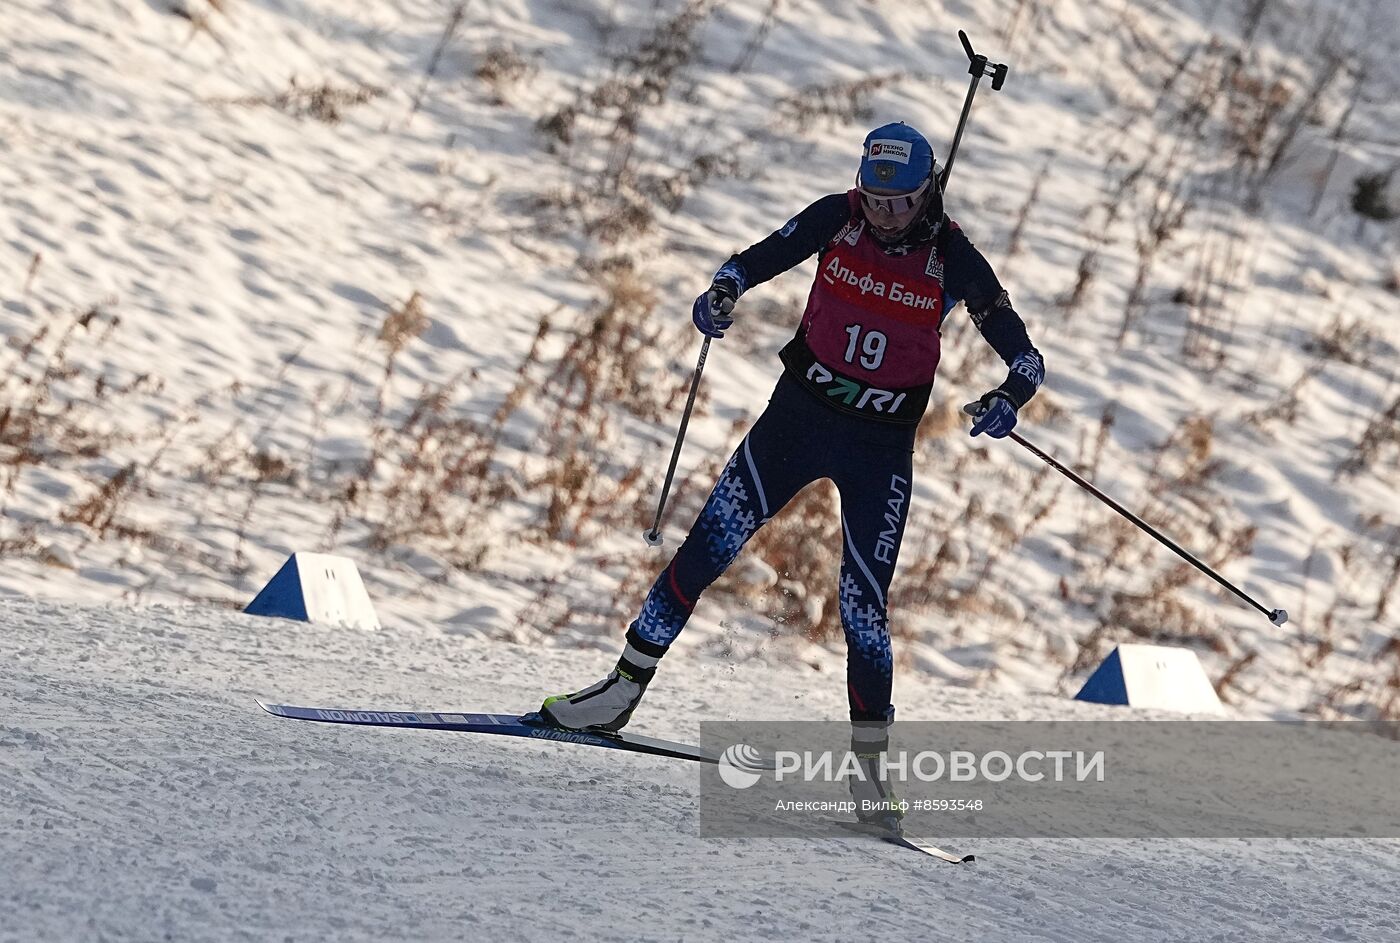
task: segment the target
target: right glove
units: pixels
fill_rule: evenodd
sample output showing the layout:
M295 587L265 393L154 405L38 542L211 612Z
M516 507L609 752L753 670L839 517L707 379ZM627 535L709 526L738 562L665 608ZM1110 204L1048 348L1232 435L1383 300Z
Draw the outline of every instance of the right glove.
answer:
M692 319L697 329L706 336L712 338L722 338L725 332L733 323L732 312L740 292L737 285L728 277L718 276L708 290L696 298L692 311Z
M974 437L984 432L994 438L1003 438L1011 432L1017 421L1017 409L1008 396L1002 390L992 390L983 396L976 402L967 404L963 411L976 419L969 434Z

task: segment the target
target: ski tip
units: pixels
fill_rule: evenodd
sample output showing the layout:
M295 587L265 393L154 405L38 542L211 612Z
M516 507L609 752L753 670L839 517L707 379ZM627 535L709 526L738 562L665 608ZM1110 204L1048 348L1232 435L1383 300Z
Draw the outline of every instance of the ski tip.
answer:
M275 716L284 716L278 705L268 703L260 699L254 699L258 706L266 712Z

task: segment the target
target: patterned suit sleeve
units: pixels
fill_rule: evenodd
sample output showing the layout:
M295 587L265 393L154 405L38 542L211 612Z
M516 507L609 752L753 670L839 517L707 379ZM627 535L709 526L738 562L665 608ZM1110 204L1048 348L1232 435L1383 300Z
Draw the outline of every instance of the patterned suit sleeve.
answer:
M1045 378L1044 359L1031 342L1024 322L1011 304L1008 293L1001 285L989 263L957 226L949 221L950 230L945 251L945 289L951 298L964 301L975 326L1010 369L1006 380L997 388L1019 409L1033 397Z

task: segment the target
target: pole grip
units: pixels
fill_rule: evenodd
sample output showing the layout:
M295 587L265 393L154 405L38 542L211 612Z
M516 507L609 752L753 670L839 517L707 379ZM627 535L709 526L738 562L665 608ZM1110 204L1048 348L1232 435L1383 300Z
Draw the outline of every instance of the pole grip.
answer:
M969 73L972 77L965 100L943 170L936 181L941 191L945 191L948 183L970 112L971 105L981 78L986 75L991 75L993 90L1000 90L1006 78L1008 67L1004 64L992 64L986 57L975 52L965 31L960 29L957 35L969 59Z
M958 36L970 62L969 73L975 76L991 75L992 81L992 89L997 92L1002 88L1008 73L1008 66L1003 63L991 63L985 55L975 53L967 35L964 30L958 30Z

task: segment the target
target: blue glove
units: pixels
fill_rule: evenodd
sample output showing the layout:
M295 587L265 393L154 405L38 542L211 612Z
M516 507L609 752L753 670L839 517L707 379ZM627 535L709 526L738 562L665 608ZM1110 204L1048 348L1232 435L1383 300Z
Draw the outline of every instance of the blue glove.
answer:
M1014 428L1017 421L1017 409L1001 390L993 390L984 395L976 402L967 404L963 411L974 417L975 421L969 434L974 437L984 432L994 438L1005 438Z
M737 287L729 278L717 277L709 289L695 299L692 311L692 319L697 329L706 336L712 338L722 338L725 332L733 323L732 311L739 294Z

